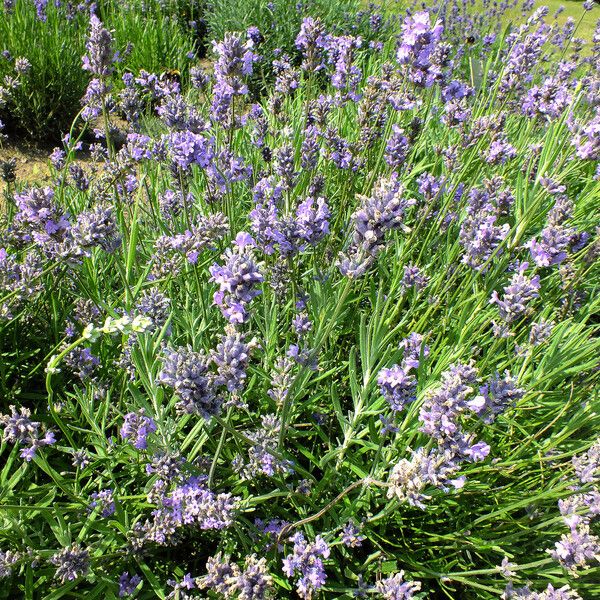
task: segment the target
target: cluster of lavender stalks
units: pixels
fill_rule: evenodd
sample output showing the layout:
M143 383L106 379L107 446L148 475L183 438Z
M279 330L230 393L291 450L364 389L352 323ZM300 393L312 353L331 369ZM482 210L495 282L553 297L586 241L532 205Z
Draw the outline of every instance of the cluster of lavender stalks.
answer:
M99 582L118 597L203 598L419 598L445 590L462 598L499 594L506 599L580 599L570 581L600 560L600 538L593 532L600 509L600 445L593 440L561 464L559 513L568 529L532 568L548 566L553 576L545 588L519 577L536 559L512 562L519 550L500 540L492 546L507 553L482 572L487 583L472 588L456 557L453 577L410 562L401 532L422 527L435 539L437 518L486 502L485 481L505 455L509 437L538 405L535 370L565 323L581 323L583 353L598 351L588 320L596 304L590 291L597 280L600 135L600 27L587 54L572 42L574 27L546 23L543 7L509 31L484 31L478 19L460 20L458 6L406 12L398 39L365 45L359 36L329 34L318 19L306 17L296 39L296 55L280 54L273 63L274 85L263 99L251 94L263 37L256 27L213 43L213 69L192 68L189 85L161 74L126 72L118 88L112 78L118 54L111 34L92 11L84 67L91 77L77 122L50 156L54 183L45 187L19 186L5 168L7 215L0 234L0 315L3 331L36 329L36 318L51 321L47 356L36 354L30 382L43 382L42 399L20 394L0 418L9 505L40 504L20 480L55 488L57 506L39 509L64 532L44 540L34 535L26 512L21 512L20 532L0 537L0 575L19 591L43 573L40 590L77 585L83 594ZM595 376L582 358L559 372L561 391L587 385ZM480 37L470 46L453 42L461 23ZM564 448L552 448L545 469L557 468ZM393 560L394 569L380 570L385 558ZM88 150L92 162L78 160Z

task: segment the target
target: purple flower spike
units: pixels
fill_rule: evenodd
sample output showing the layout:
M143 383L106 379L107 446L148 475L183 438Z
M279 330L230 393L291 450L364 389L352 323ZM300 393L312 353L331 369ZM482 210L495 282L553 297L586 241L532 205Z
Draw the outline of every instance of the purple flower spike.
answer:
M125 415L123 424L120 430L121 437L133 444L136 449L141 450L147 448L147 438L149 434L155 432L157 428L153 419L144 415L144 410L142 409L136 413L132 412Z
M283 571L289 578L298 577L296 588L298 595L305 600L310 600L313 596L314 592L323 587L327 578L322 559L326 559L330 555L329 545L318 535L313 543L307 543L303 534L299 531L289 540L294 543L293 552L283 560Z

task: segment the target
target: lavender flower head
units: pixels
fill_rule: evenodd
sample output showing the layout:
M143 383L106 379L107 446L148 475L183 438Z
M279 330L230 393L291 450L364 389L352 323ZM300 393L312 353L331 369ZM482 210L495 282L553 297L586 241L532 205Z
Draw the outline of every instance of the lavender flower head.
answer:
M234 183L250 179L252 172L252 166L246 165L243 158L235 155L229 149L222 149L214 159L207 171L209 182L215 189L215 195L224 194L231 190Z
M204 478L192 477L168 493L159 498L159 506L152 513L152 521L147 521L142 527L144 539L162 545L168 545L176 542L177 536L181 528L194 526L202 530L215 529L222 529L230 526L233 522L233 517L239 500L229 494L216 494L207 488Z
M365 537L360 534L361 528L352 521L350 521L343 526L342 531L341 540L344 545L350 548L360 547Z
M150 278L153 279L175 273L180 269L180 258L183 254L189 263L195 264L203 251L209 248L214 248L217 241L224 237L229 228L227 218L221 213L214 213L208 216L199 216L198 221L182 234L172 236L162 235L157 237L155 241L155 253L153 257L154 264Z
M301 166L303 170L309 171L315 169L318 163L320 152L320 145L319 141L320 131L318 127L314 125L308 125L304 131L301 149Z
M504 164L509 160L515 158L517 154L516 148L505 139L499 138L492 142L490 146L484 154L485 161L493 165Z
M192 86L197 89L201 90L207 87L207 86L210 81L210 75L208 75L202 67L198 66L190 67L190 81Z
M258 27L254 26L250 26L246 31L247 38L251 41L254 46L258 45L264 41L263 36Z
M396 173L388 178L383 177L379 180L370 196L358 196L362 203L352 216L353 226L353 235L351 244L346 253L341 253L338 263L341 273L350 277L358 277L363 275L385 244L384 237L388 231L402 228L402 219L407 208L414 204L414 200L404 198L404 190Z
M331 82L333 87L341 92L345 92L350 99L357 102L360 98L357 89L362 76L362 72L358 66L353 63L356 52L354 52L362 46L362 39L358 37L344 35L339 37L333 36L328 36L326 48L329 56L329 62L334 65L334 71L331 76Z
M411 460L404 458L398 461L391 470L388 480L389 486L387 494L387 498L395 498L410 505L426 510L426 503L431 497L425 494L425 489L428 485L439 488L446 492L452 489L460 489L464 484L464 477L454 477L459 467L459 463L450 451L428 450L420 448L415 451L411 450Z
M296 38L295 43L296 47L301 51L303 56L302 69L311 72L317 71L323 68L323 50L326 44L326 38L323 25L319 19L314 19L311 17L305 17L302 22L300 30Z
M149 417L145 416L143 408L136 412L131 412L125 415L123 424L120 430L120 434L123 439L129 441L137 450L147 449L147 438L149 434L155 432L157 428L153 419Z
M218 86L231 95L242 95L247 93L247 87L244 81L245 77L252 75L253 63L259 58L251 50L252 42L245 42L242 33L226 33L224 39L219 42L213 41L213 49L217 57L214 67L214 75Z
M85 449L81 449L74 452L72 459L72 464L75 468L83 470L87 467L90 463L89 455Z
M203 577L199 579L199 587L211 590L226 597L232 596L233 587L235 583L235 575L237 564L230 562L230 556L219 553L214 556L207 558L206 567L207 574Z
M68 581L73 581L88 574L90 567L90 555L88 549L83 548L77 544L72 545L64 548L55 554L49 559L50 563L56 566L55 578L64 584Z
M573 215L573 204L564 192L565 186L558 186L550 180L545 186L548 192L556 196L556 202L547 214L546 225L539 235L528 242L525 247L529 249L532 257L537 266L544 267L559 264L566 259L569 251L577 251L584 247L588 239L588 234L584 232L578 232L576 228L565 224Z
M402 366L405 370L414 369L418 369L422 358L426 359L429 356L430 350L429 346L424 343L425 339L423 335L415 332L412 332L408 337L403 339L400 343L400 348L402 348L404 352L402 362Z
M523 113L529 117L533 117L540 116L550 121L558 118L569 105L571 101L571 96L567 85L566 85L557 78L552 77L545 80L541 86L534 86L528 90L527 95L521 107Z
M426 287L430 278L418 266L411 264L405 266L401 283L403 291L407 291L409 288L413 288L418 292Z
M370 197L361 196L363 202L359 209L352 215L355 226L353 237L354 244L363 246L370 255L376 253L383 244L383 235L390 230L400 228L402 216L407 207L415 202L403 198L403 188L396 173L389 178L383 178L378 181L373 192Z
M600 483L600 437L594 443L584 454L574 456L572 460L573 467L575 471L576 476L580 483L585 484L593 484Z
M163 138L166 144L168 150L168 154L174 166L186 172L194 164L198 165L203 168L208 168L214 158L214 140L190 131L178 131L170 134Z
M384 600L410 600L415 597L415 594L419 592L421 588L421 583L416 581L404 581L404 571L401 571L376 583L376 589Z
M209 370L210 358L202 352L195 352L188 348L179 348L174 350L167 350L163 363L163 367L158 376L158 382L173 389L179 400L176 407L179 412L190 414L200 414L204 419L209 419L220 412L221 404L221 399L217 396L214 383L214 376Z
M93 381L95 377L95 372L100 364L99 358L93 355L90 348L84 347L80 347L72 349L64 358L64 364L72 370L82 382Z
M17 262L15 255L7 253L6 248L0 247L0 291L3 295L7 292L14 294L12 299L0 304L0 319L12 319L12 310L25 299L34 297L42 290L43 286L39 278L42 271L42 263L34 252L30 252L25 255L23 262Z
M255 340L247 342L243 334L236 331L233 326L227 325L225 332L212 355L212 359L217 366L218 375L215 379L215 384L226 387L229 392L239 392L243 389L246 378L246 370L249 362L251 349L258 344Z
M416 381L415 377L409 374L399 365L395 365L390 368L385 368L380 371L377 380L380 392L390 406L393 412L400 412L408 403L413 402L416 398Z
M247 432L246 437L254 443L248 450L248 458L245 462L241 456L234 458L234 468L243 479L250 480L260 476L272 477L277 474L289 473L293 470L290 461L278 457L276 452L281 428L281 421L276 415L266 414L261 417L261 427L254 431Z
M215 282L220 287L214 295L214 302L220 309L223 315L231 324L244 323L249 317L246 306L257 296L262 292L257 287L264 279L258 264L255 260L253 251L255 243L252 237L244 232L239 232L232 246L222 255L223 265L214 264L210 269L211 281Z
M298 532L289 539L294 544L293 553L287 556L283 561L283 571L290 578L297 577L296 589L299 596L305 600L310 600L313 596L325 583L326 575L322 559L328 558L330 552L329 545L318 535L313 543L308 543L302 533Z
M103 107L107 106L107 97L111 89L110 83L106 80L98 78L91 79L81 100L81 103L84 107L81 114L84 121L91 121L99 117L102 112ZM94 130L98 132L98 136L105 135L99 130Z
M15 72L19 75L23 75L27 74L30 70L32 66L29 60L25 57L17 57L15 60L15 66L14 64Z
M94 75L103 78L109 76L113 70L112 64L116 60L112 50L112 37L109 31L105 29L101 21L96 15L92 14L90 18L90 31L87 39L86 46L87 54L82 57L83 65L83 69L88 71Z
M447 436L453 436L458 430L458 425L456 421L460 414L470 407L469 398L474 390L473 385L477 379L477 371L472 365L458 364L451 367L442 373L442 386L430 395L421 407L420 418L423 424L422 431L428 435L440 440Z
M567 258L567 251L573 237L573 230L560 225L549 225L542 230L540 236L529 241L526 246L530 251L532 259L538 267L546 267L559 264Z
M115 504L113 490L107 489L92 493L91 496L92 501L89 506L90 511L99 508L100 510L100 515L105 518L112 516L115 512L116 509Z
M478 374L476 369L470 364L455 364L442 373L442 385L436 390L428 395L421 408L419 418L422 423L421 431L432 437L438 444L440 450L447 451L459 462L466 460L472 462L476 462L484 459L490 451L489 446L484 442L473 443L473 435L464 432L461 427L461 416L466 412L479 412L486 402L481 396L472 397L475 390L474 385L477 381Z
M548 550L549 554L574 576L577 576L579 570L589 568L589 563L593 561L600 562L600 538L592 534L588 523L576 521L568 534L564 534L556 544L554 549Z
M252 230L255 234L257 242L266 254L272 254L277 249L286 256L306 250L310 246L316 246L329 232L330 209L325 198L308 196L297 204L294 213L281 214L280 203L283 188L273 182L272 178L260 180L255 187L255 207L249 214Z
M484 423L488 424L493 422L498 415L505 411L508 407L512 406L524 396L525 391L517 386L517 380L506 371L503 379L497 374L493 377L484 385L480 387L479 392L483 401L476 411Z
M438 75L432 67L432 56L441 38L443 31L443 24L438 20L432 25L430 19L430 15L427 11L423 11L406 17L402 26L402 38L395 57L401 65L407 65L409 69L409 76L412 82L425 87L431 87Z
M171 302L170 298L155 288L143 291L135 306L134 314L141 314L152 319L152 328L161 329L166 323L170 317Z
M573 143L576 149L576 153L578 157L584 160L600 160L600 107L598 107L594 117L585 125L579 130L573 138Z
M443 176L439 178L428 172L426 172L418 177L417 181L419 185L419 193L422 194L427 201L437 199L440 195L446 191L446 178Z
M521 588L514 588L510 582L502 595L502 600L508 600L514 598L518 600L582 600L581 596L567 585L555 589L552 584L548 584L545 590L539 593L531 590L528 586Z
M403 131L399 126L394 124L392 127L392 133L387 143L385 157L386 163L393 169L398 169L404 164L409 148L409 142Z
M120 598L132 595L135 591L137 587L142 580L139 575L132 575L130 576L128 572L123 572L119 578L119 596Z
M234 126L230 112L235 97L247 94L248 90L246 83L246 78L253 74L253 63L259 58L251 50L253 44L251 40L244 41L243 35L239 33L226 33L223 42L213 42L213 49L217 56L214 68L215 83L213 87L212 116L214 120L221 123L225 126Z
M37 450L43 446L50 445L55 443L55 437L53 431L46 431L42 436L41 423L30 420L31 411L25 408L18 411L14 406L10 406L11 415L0 415L0 424L4 425L3 441L24 446L19 455L28 462L32 460L36 455Z
M300 85L298 69L293 67L289 55L285 54L279 58L273 61L273 70L276 76L274 87L275 91L285 97L286 96L292 94Z
M294 236L301 241L298 248L303 249L305 245L316 246L329 232L329 225L330 211L326 200L322 197L314 198L309 196L298 204L296 210L295 219Z
M179 92L166 94L163 98L161 103L156 110L162 121L166 124L168 128L174 131L188 131L192 133L199 133L206 129L206 124L195 106L189 103Z
M79 213L69 233L68 243L73 254L77 255L90 256L90 250L97 246L110 254L119 248L121 242L121 238L112 207L108 206L97 205L92 209Z
M258 558L256 554L252 554L246 558L245 562L244 569L240 574L236 583L235 589L239 594L238 598L241 600L262 600L270 595L272 584L272 577L268 574L266 558Z
M287 357L279 357L276 361L271 376L271 387L267 393L271 399L275 402L279 408L283 405L288 394L293 380L293 371L294 362Z
M4 551L0 551L0 579L7 578L12 575L12 567L18 562L21 557L19 553L14 552L10 550Z
M553 322L542 319L537 322L532 324L530 331L529 340L529 344L534 347L543 344L552 334L554 326Z
M14 196L18 211L14 218L16 222L24 225L28 228L35 243L42 247L48 246L53 242L61 242L70 228L70 224L67 217L55 203L54 190L48 186L44 188L32 188L26 189Z
M460 235L460 242L464 250L462 262L477 270L481 270L486 264L502 242L507 237L510 228L508 224L498 225L497 222L499 214L498 208L492 204L488 193L475 188L470 191L468 198L467 215L461 224Z
M199 580L199 587L215 591L227 598L237 598L241 600L264 600L271 597L273 577L267 571L267 562L265 558L258 558L255 553L246 557L243 569L235 563L231 562L229 556L219 553L214 557L210 557L207 561L207 575Z
M192 593L188 593L197 588L197 580L192 577L190 573L186 573L180 581L172 579L167 580L167 584L171 587L171 592L166 596L166 600L193 600L198 597Z
M292 145L288 144L285 144L275 149L274 156L274 168L275 174L280 178L280 184L284 190L291 190L294 186L296 178L298 174L294 168L294 149Z
M540 277L536 275L530 278L525 275L529 263L525 262L520 264L516 273L512 276L510 285L504 288L504 294L502 299L495 290L491 295L490 303L498 306L500 315L508 324L527 313L529 308L528 303L539 296L540 282Z

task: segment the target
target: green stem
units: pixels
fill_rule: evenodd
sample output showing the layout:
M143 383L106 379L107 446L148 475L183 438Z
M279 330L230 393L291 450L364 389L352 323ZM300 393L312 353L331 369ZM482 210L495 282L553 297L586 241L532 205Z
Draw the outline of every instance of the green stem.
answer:
M211 465L209 473L207 485L211 488L214 480L214 476L219 457L223 447L225 441L228 428L224 427L222 430L221 434ZM232 407L229 407L227 413L225 421L229 427L232 414Z
M352 279L347 279L333 314L328 323L323 333L316 340L315 347L311 353L311 360L307 360L307 365L311 363L313 358L317 356L322 346L327 339L336 323L338 317L343 307L348 294L350 291L352 283ZM293 396L293 390L308 367L303 365L299 370L292 382L287 393L283 404L282 411L281 428L279 433L278 448L282 448L287 430L289 412Z

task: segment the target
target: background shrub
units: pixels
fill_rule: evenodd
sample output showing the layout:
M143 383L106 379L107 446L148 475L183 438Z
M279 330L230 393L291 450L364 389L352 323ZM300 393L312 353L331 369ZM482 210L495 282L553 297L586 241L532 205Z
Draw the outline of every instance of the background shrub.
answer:
M81 58L84 53L86 36L89 28L89 13L84 10L75 10L70 5L49 3L40 15L33 0L17 0L14 7L0 6L0 43L10 58L0 57L0 77L14 77L14 59L24 57L32 64L26 75L19 76L19 82L5 108L0 111L0 118L9 129L20 135L27 135L43 143L56 142L60 134L68 130L75 116L81 109L81 100L89 80L89 74L81 70ZM116 49L124 59L116 65L113 84L117 89L121 86L120 77L126 68L136 74L141 69L159 73L167 69L174 69L186 75L190 59L201 44L199 36L203 28L189 23L200 14L201 6L198 2L169 2L133 0L122 3L111 0L99 3L97 13L114 35Z
M161 73L167 69L175 69L186 74L190 59L195 56L198 39L194 31L185 20L188 14L180 15L178 2L162 2L158 0L131 0L123 5L113 2L108 3L105 8L99 15L114 34L116 47L127 53L126 59L117 66L117 75L122 74L125 68L129 71L137 74L141 69L151 72ZM190 17L200 10L200 6L195 2L189 2Z
M266 2L262 0L216 0L207 4L205 10L206 26L209 40L221 40L227 31L245 31L251 26L258 26L264 39L258 50L263 59L255 71L255 80L265 83L272 80L271 64L276 55L287 54L297 63L299 54L295 42L303 17L307 15L322 19L328 33L335 34L350 33L361 36L366 44L373 39L389 38L392 30L386 18L378 19L374 27L369 16L382 17L381 8L371 4L368 10L364 10L365 4L359 0L278 0L274 2ZM388 28L387 32L382 30Z
M86 88L88 76L81 68L81 57L84 52L86 30L89 22L86 14L76 12L67 20L64 9L57 8L52 1L46 6L45 19L39 18L32 0L18 0L10 11L7 3L0 4L0 51L7 51L11 58L0 58L0 78L15 77L14 60L20 57L26 58L31 64L30 72L19 78L21 84L11 93L12 97L4 110L0 109L0 118L8 128L27 134L43 142L47 136L58 134L68 129L74 117L81 108L80 100Z

